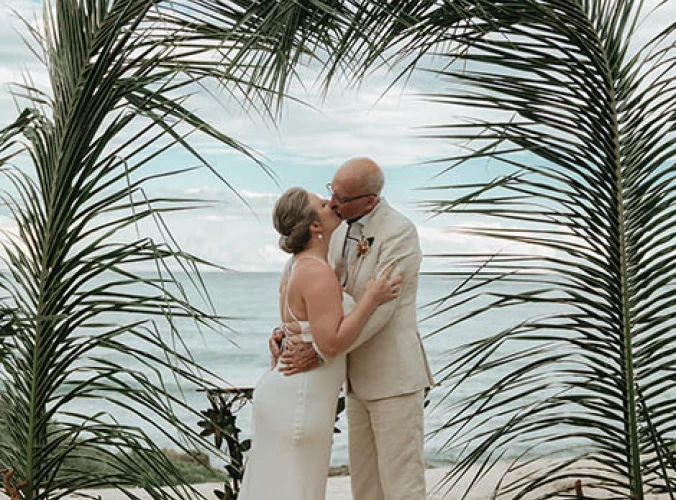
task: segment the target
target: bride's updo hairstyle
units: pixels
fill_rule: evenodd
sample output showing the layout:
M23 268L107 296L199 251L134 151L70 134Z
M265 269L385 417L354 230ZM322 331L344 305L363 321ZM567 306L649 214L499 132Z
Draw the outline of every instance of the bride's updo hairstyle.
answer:
M273 223L275 228L280 235L279 245L282 250L288 253L295 254L305 249L311 238L310 225L319 219L318 215L312 206L308 192L301 188L290 188L276 202L273 211Z

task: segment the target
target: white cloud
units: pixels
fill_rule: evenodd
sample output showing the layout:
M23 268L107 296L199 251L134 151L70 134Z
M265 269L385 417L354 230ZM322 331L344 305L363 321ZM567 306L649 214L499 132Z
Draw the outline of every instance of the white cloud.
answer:
M257 192L249 190L243 189L238 192L245 198L251 200L276 200L280 195L276 193L266 192Z
M275 266L275 270L279 270L279 269L289 258L289 254L285 253L276 245L271 244L267 244L256 252L262 258L264 263L268 266Z
M199 199L205 199L228 202L232 202L240 198L232 190L225 187L217 186L201 186L197 187L191 187L184 190L182 194ZM249 189L238 189L237 193L242 197L248 201L254 201L269 205L271 200L273 202L279 197L279 193L263 191L256 191ZM175 192L171 194L177 194ZM168 189L166 192L169 193Z
M0 83L17 82L23 82L23 72L29 69L35 82L44 83L47 75L45 70L30 50L22 36L34 47L35 44L21 18L38 28L42 27L40 4L31 1L21 0L4 0L0 5L0 16L5 20L4 29L0 30Z
M18 243L19 249L24 249L25 247L18 236L19 233L17 224L10 218L0 214L0 269L6 268L4 260L7 256L6 248L11 242Z
M240 220L240 216L230 215L204 214L206 215L198 215L196 219L208 222L215 222L220 223L220 222Z
M460 239L458 234L452 232L451 228L439 227L430 227L418 226L417 229L422 246L431 246L439 243L448 244L459 242Z
M640 44L646 43L659 33L668 27L676 18L676 3L672 0L668 1L662 0L645 0L642 15L636 33L636 41Z
M269 130L259 124L244 120L230 121L223 126L236 130L237 138L269 157L277 158L285 156L292 157L295 165L341 165L348 157L364 155L376 158L385 168L411 165L448 153L448 146L416 137L419 127L448 122L449 109L407 95L401 96L402 88L396 89L379 99L385 88L380 84L373 85L368 83L359 89L329 96L324 103L314 96L307 97L321 112L299 105L290 103L284 117L277 130Z
M548 247L532 243L508 241L500 238L470 233L468 229L473 229L490 234L506 227L496 223L492 224L485 221L467 221L463 224L456 224L452 227L427 226L419 225L417 229L423 254L428 256L444 254L511 255L518 255L526 257L561 257L560 252ZM423 270L431 271L439 267L440 263L438 259L431 258L423 261ZM527 230L523 230L520 235L525 239L537 236Z

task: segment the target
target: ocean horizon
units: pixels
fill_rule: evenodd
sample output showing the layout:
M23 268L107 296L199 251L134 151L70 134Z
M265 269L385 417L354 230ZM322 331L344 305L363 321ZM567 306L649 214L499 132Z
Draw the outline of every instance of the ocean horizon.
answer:
M204 283L210 292L215 311L229 318L226 323L233 330L218 341L208 335L201 337L195 329L182 332L183 338L197 362L205 369L215 373L234 387L251 387L269 368L268 340L272 330L279 322L278 298L279 272L211 272L203 274ZM526 310L517 308L476 318L458 327L442 330L462 309L450 314L433 315L440 310L431 304L436 300L451 293L462 279L422 274L419 279L418 306L419 329L433 373L438 374L453 356L453 351L463 344L481 338L488 332L496 332L523 319ZM448 387L436 387L430 392L425 423L429 436L425 445L425 459L429 464L441 465L453 462L456 457L455 451L444 449L447 434L434 432L442 427L449 417L452 406L470 392L480 388L464 387L448 397ZM331 463L333 467L348 464L346 417L342 415L337 425L341 432L335 435ZM237 415L243 438L251 437L251 407L247 404ZM208 402L205 393L184 394L194 407L208 408ZM544 306L539 310L526 312L530 317L544 314L549 310ZM497 287L514 289L518 284L501 284Z
M214 312L223 317L227 328L221 333L200 329L194 322L184 319L177 321L181 340L201 368L216 375L221 381L214 380L215 384L224 387L253 387L258 379L269 369L268 339L273 329L279 322L278 298L279 272L208 271L200 273L209 295L209 301ZM472 319L458 326L444 329L461 311L438 314L439 309L429 304L453 291L461 281L457 278L421 274L418 292L419 328L432 370L437 376L454 355L454 351L460 346L519 321L526 314L531 317L552 311L543 306L540 310L512 308ZM426 433L430 434L425 444L425 459L430 464L439 466L453 462L457 456L454 450L445 449L446 433L436 433L452 414L452 405L481 387L464 387L450 394L447 386L432 388L425 416ZM210 406L206 394L195 387L179 386L169 373L164 373L164 384L175 397L184 399L192 410L205 410ZM346 416L342 415L336 426L342 431L335 435L331 461L332 467L348 464ZM159 447L177 448L164 433L172 430L149 427L131 415L124 415L147 432ZM68 410L83 414L93 414L106 409L106 405L99 399L72 402ZM242 439L251 438L251 405L247 404L237 413L238 425L242 430ZM178 416L184 423L197 430L197 417L179 409ZM190 278L184 272L175 274L186 290L191 288ZM498 284L516 292L519 284ZM150 370L141 365L140 370Z

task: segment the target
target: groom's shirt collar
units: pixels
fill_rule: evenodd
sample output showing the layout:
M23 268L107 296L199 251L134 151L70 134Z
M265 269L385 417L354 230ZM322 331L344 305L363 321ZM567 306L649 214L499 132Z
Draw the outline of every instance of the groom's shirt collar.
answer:
M356 219L351 220L347 221L348 225L349 226L357 222L361 224L362 228L366 226L373 217L375 213L379 210L382 204L380 198L375 207L368 213Z

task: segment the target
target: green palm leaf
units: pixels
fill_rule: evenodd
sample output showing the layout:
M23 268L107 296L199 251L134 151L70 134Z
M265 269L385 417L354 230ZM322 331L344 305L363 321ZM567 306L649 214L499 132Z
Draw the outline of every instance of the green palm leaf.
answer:
M392 48L407 38L422 15L427 13L436 3L432 0L410 0L394 2L374 0L297 0L286 2L271 0L254 0L231 2L216 0L201 0L213 14L214 24L203 28L209 33L221 30L224 25L231 26L224 37L229 41L222 49L224 60L228 61L234 80L245 82L240 87L253 102L261 104L269 114L280 115L282 99L292 97L287 93L293 82L308 87L307 74L302 70L310 65L321 70L317 78L324 90L336 82L357 84L375 67L391 64L393 57ZM454 21L465 12L454 17ZM238 19L232 24L233 17Z
M460 105L503 112L495 118L439 127L434 137L471 143L470 152L446 160L452 165L442 174L451 179L457 169L476 168L479 160L488 160L505 174L489 185L436 185L440 197L425 204L435 215L469 215L497 221L497 226L465 228L473 235L503 239L509 245L528 244L542 248L543 256L517 255L447 255L454 276L465 277L468 258L487 263L469 283L442 300L439 313L454 318L449 329L484 314L515 308L523 317L517 325L466 346L441 372L443 382L456 389L490 380L488 387L456 405L441 433L448 433L448 448L462 450L448 481L473 473L478 481L502 457L514 457L516 450L524 450L498 487L497 494L515 499L531 493L541 498L558 495L557 481L581 480L586 495L607 494L641 498L648 492L670 492L674 488L673 415L676 388L673 369L676 341L674 334L674 249L675 143L674 24L644 46L637 46L636 30L642 12L640 2L519 1L515 2L469 2L474 17L452 40L467 49L453 52L449 66L430 68L449 89L430 96L441 105ZM527 476L522 465L538 456L558 454L561 459ZM426 32L412 38L408 50L434 50L436 41ZM420 23L432 27L443 16L445 5ZM556 311L533 318L531 305Z
M223 34L238 21L224 18L221 33L210 33L196 22L185 23L187 16L205 17L197 3L184 5L144 0L60 0L44 6L44 32L31 28L33 49L48 70L51 89L40 89L28 84L15 86L16 98L26 109L14 123L0 131L0 163L5 182L1 197L16 226L3 243L6 272L0 277L3 290L0 344L0 429L0 466L16 470L16 481L28 481L22 493L26 499L59 498L84 488L115 487L133 497L130 487L144 486L153 498L194 497L195 493L138 422L184 450L209 445L176 414L201 415L172 392L173 383L206 389L216 377L200 369L181 341L181 329L190 321L205 331L221 331L224 319L214 313L198 272L207 263L181 250L164 223L164 214L203 206L200 200L148 196L145 186L153 181L187 172L188 168L159 169L154 162L165 150L180 146L229 186L227 182L191 144L192 133L203 134L247 156L251 152L189 109L187 100L197 89L234 82L233 73L214 53L223 45ZM77 467L82 459L106 465L86 474ZM191 290L186 290L175 270L191 274ZM96 412L83 413L83 401ZM195 291L205 300L194 302Z

